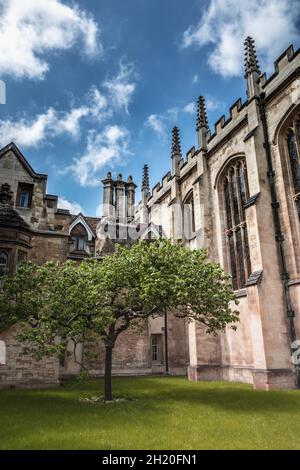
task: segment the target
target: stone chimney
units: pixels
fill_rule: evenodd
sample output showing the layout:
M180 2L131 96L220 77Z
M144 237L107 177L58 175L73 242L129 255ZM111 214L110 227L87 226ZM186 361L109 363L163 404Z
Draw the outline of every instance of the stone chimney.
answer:
M103 217L109 216L113 216L114 214L114 182L112 178L111 172L108 172L106 178L102 180L103 186Z
M117 219L125 221L126 213L126 204L125 183L122 178L122 174L119 174L115 183L115 201L116 217Z
M137 187L133 181L133 180L132 176L129 176L125 185L126 191L127 214L127 218L129 221L133 220L134 216L135 206L135 193L136 187Z

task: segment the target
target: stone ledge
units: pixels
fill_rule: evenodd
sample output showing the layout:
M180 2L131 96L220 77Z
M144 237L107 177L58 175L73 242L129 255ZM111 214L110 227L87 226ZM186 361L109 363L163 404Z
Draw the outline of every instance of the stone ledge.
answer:
M244 205L244 209L246 209L250 207L255 204L257 200L258 200L260 196L260 192L257 193L252 196L246 201Z
M263 270L259 270L252 273L251 274L246 283L246 287L248 287L259 284L261 281L263 273Z
M194 365L188 367L188 378L192 381L223 381L241 383L247 383L252 384L254 389L261 390L284 389L295 389L295 375L292 369L256 369L251 366L243 366L237 365L233 366L229 365L224 365L213 364L209 365Z

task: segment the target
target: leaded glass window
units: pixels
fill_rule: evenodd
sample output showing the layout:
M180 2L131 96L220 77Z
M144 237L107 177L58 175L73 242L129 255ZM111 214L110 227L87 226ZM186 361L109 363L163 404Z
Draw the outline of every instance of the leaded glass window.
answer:
M230 262L230 268L232 277L233 289L242 289L251 273L251 268L249 248L247 228L245 213L245 204L249 196L246 165L245 161L241 160L237 160L228 168L223 180L224 188L225 220L225 231L227 242L228 255Z
M0 276L7 274L8 268L8 261L9 259L8 254L6 251L2 250L0 250Z
M287 132L287 147L290 161L290 165L293 183L293 198L295 202L297 209L299 217L300 217L300 160L300 116L298 115L289 128Z

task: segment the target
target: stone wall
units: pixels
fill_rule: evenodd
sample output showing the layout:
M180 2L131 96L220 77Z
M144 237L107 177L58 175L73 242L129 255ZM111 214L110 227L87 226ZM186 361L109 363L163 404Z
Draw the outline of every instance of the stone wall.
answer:
M57 386L59 383L59 369L58 360L54 358L44 358L40 361L30 354L24 353L24 345L20 344L17 338L17 330L15 327L3 333L0 333L0 340L4 341L6 350L6 364L0 364L0 388L28 387Z
M201 235L190 241L184 240L186 246L193 248L208 247L210 259L220 263L226 271L230 273L230 261L225 233L225 214L222 179L226 165L238 158L246 159L250 202L245 210L245 219L247 224L252 273L244 288L238 292L240 321L235 332L230 329L216 337L208 336L202 326L193 323L189 325L189 348L190 356L189 377L194 380L207 379L212 380L221 379L253 383L255 387L264 389L293 387L295 375L290 352L291 341L289 324L282 280L282 269L278 253L272 210L264 132L260 113L258 96L260 92L264 93L270 145L275 175L275 182L284 242L284 248L289 276L290 293L295 316L294 320L297 337L300 338L300 312L299 308L300 262L299 248L300 238L299 218L293 198L294 193L285 133L292 119L300 114L300 54L289 47L275 63L275 73L268 79L262 74L257 81L255 74L247 77L248 100L243 103L239 98L230 109L230 115L228 119L223 116L215 125L214 132L199 129L199 149L191 149L170 177L153 188L148 204L150 222L162 223L165 234L175 240L174 206L180 204L192 190L194 196L196 233ZM166 201L168 214L162 219L157 205Z
M146 323L140 327L138 331L130 329L122 333L117 340L113 353L113 363L112 370L114 375L135 375L160 374L165 373L164 319L160 317L153 320L144 322ZM177 318L170 314L168 317L168 351L169 373L172 375L185 375L187 371L188 361L188 346L187 325L184 320ZM83 347L83 365L91 374L98 375L104 375L105 355L105 348L103 343L100 338L90 342L86 342ZM153 364L151 360L151 334L157 334L161 335L161 350L162 362L159 364ZM61 369L62 375L68 375L69 368L66 363L65 369ZM66 357L68 363L71 360Z

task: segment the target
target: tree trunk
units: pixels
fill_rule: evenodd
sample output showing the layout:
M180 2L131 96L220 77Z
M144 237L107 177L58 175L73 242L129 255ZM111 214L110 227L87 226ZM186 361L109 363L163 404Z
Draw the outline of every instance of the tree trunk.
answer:
M113 347L111 346L106 346L105 351L105 368L104 389L104 397L105 401L111 401L112 399L112 357Z

